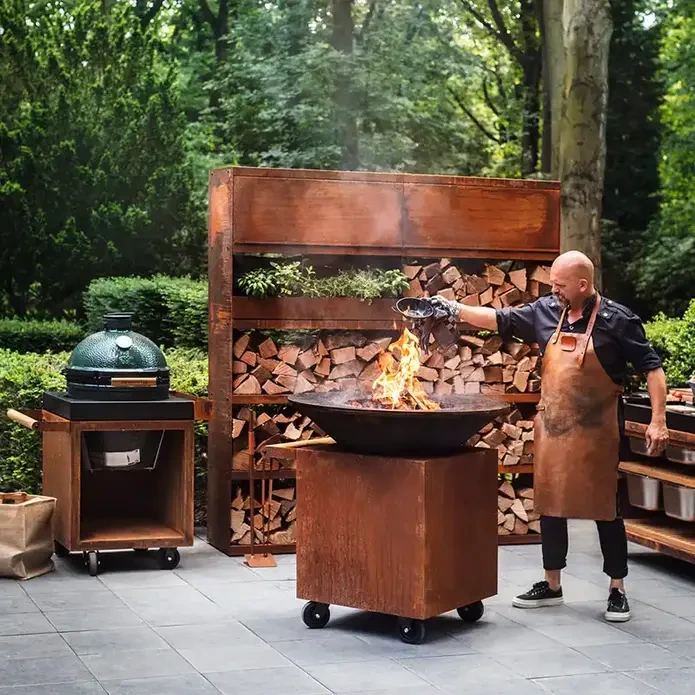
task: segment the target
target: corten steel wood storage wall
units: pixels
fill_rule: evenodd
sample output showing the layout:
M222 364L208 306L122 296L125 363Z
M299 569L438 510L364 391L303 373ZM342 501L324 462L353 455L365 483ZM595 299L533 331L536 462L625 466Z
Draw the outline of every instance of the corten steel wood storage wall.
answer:
M354 299L320 299L298 298L260 300L233 296L233 255L247 253L274 253L467 258L542 261L552 261L560 251L560 183L543 181L379 173L240 168L232 167L211 171L209 179L209 396L213 403L209 431L208 486L208 538L212 545L227 553L244 551L237 546L230 546L230 517L232 466L232 407L237 403L284 403L284 396L232 396L233 328L395 330L399 326L391 309L392 301L375 301L371 306ZM533 402L538 394L510 394L506 398L518 402Z

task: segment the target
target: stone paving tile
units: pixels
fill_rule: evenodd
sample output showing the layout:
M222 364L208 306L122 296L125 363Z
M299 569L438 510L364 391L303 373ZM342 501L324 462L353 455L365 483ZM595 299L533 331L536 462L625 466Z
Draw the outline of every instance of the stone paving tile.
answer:
M82 612L74 610L64 611L47 611L45 616L53 627L61 633L77 631L110 629L137 626L144 623L141 617L125 605L119 608L111 608Z
M571 675L598 673L608 671L608 667L593 660L573 649L559 645L555 648L540 651L512 652L497 656L499 662L522 677L532 679Z
M695 690L695 668L686 668L634 672L630 675L639 681L654 688L664 695L691 695Z
M66 642L78 656L116 652L127 652L151 649L167 649L169 645L149 626L142 625L135 627L114 628L94 631L68 632L63 635Z
M155 627L156 632L172 647L177 650L224 646L230 644L264 644L265 642L240 622L229 619L222 622L172 626L165 626Z
M24 591L16 595L5 594L0 594L0 616L4 616L13 614L39 612L39 608Z
M663 646L644 642L635 644L615 644L596 646L578 647L579 651L594 660L603 664L616 671L627 672L631 671L674 668L684 666L689 660L684 656L669 650Z
M385 659L377 661L344 663L313 666L305 668L306 672L322 684L335 693L358 692L368 690L396 689L425 686L427 683L415 673L397 662Z
M366 641L354 636L337 634L320 640L311 639L307 640L287 641L272 643L276 650L291 661L301 667L324 664L377 660L384 657L383 653L375 649Z
M64 655L42 658L29 658L0 660L0 681L4 686L23 685L39 686L45 684L70 683L85 681L93 681L94 677L81 661L73 653ZM44 692L37 687L37 691Z
M0 636L25 635L33 634L50 633L56 631L55 627L49 622L45 616L40 613L23 613L19 614L0 615Z
M212 685L207 679L198 674L188 674L175 676L126 680L106 680L101 685L109 695L219 695L219 690Z
M0 687L0 694L5 695L105 695L106 691L103 686L95 680L90 681L62 683L58 684L26 685L20 686Z
M620 673L604 673L596 674L556 677L544 679L538 682L545 690L555 695L576 695L576 693L590 693L594 695L658 695L658 691L643 683L635 681L628 675Z
M37 634L0 637L0 660L22 658L27 659L67 655L71 655L72 651L61 635L54 633L49 634Z
M296 666L291 666L268 669L259 669L229 672L219 672L205 673L205 677L221 692L225 695L240 695L244 693L251 693L255 695L320 695L330 693L327 689L303 670ZM422 695L419 690L415 695Z
M251 669L286 667L291 665L290 661L279 653L269 645L262 642L258 644L229 644L222 646L179 650L180 654L199 672L241 671Z
M191 673L196 670L178 653L172 649L153 649L129 652L126 659L122 652L109 652L80 656L81 660L96 678L101 681L112 680L125 680L143 678L152 678Z

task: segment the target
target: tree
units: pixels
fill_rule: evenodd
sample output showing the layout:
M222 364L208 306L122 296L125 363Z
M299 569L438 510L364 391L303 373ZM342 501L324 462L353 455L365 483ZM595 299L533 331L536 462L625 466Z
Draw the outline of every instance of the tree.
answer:
M4 30L0 47L0 275L3 294L11 313L22 316L33 309L41 313L57 313L79 307L81 293L90 280L102 274L146 274L159 272L200 272L203 257L204 219L192 201L192 179L185 148L185 122L178 104L176 68L163 57L155 32L143 23L130 5L119 3L105 9L99 1L52 2L50 12L25 0L7 0L0 5L0 26Z
M612 25L611 7L608 0L564 0L563 20L566 63L563 112L560 139L560 159L562 188L561 247L563 251L574 249L584 252L596 264L599 283L601 276L601 221L606 149L605 137L608 91L608 62Z

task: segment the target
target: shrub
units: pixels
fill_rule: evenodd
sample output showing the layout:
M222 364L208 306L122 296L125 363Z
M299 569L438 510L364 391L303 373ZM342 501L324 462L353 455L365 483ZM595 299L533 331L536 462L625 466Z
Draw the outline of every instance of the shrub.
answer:
M650 341L662 358L669 386L683 386L695 373L695 341L693 337L695 333L695 299L691 299L689 305L682 318L670 318L662 314L658 314L653 321L645 324L645 330Z
M160 345L169 347L176 346L205 348L207 344L207 327L208 317L206 281L195 281L188 278L174 278L160 275L152 278L131 277L103 278L92 282L84 294L84 306L90 331L101 330L103 315L111 311L128 311L134 313L133 328Z
M32 352L36 353L59 352L71 349L86 336L85 328L79 324L66 321L48 321L13 319L0 319L0 348L20 352Z
M21 354L7 350L0 350L0 490L22 490L33 493L41 491L41 435L12 422L5 417L7 408L24 409L39 409L44 391L65 389L65 380L61 371L69 356L67 352L51 355ZM166 352L167 361L172 373L172 390L182 391L199 396L207 396L208 369L206 353L200 350L186 349L173 349ZM195 427L196 499L198 510L202 507L205 485L207 438L207 423L197 422Z

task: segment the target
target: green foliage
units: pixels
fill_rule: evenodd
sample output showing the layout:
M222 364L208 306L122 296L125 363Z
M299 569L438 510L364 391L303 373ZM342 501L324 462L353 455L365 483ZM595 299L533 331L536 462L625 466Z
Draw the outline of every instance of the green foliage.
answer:
M104 3L93 0L34 2L27 0L4 0L0 5L0 273L0 306L5 304L13 315L57 313L78 307L80 293L92 278L107 274L147 274L165 270L173 274L199 271L202 264L204 221L192 198L193 178L186 151L186 122L178 100L176 64L166 56L154 26L145 27L129 2Z
M311 266L304 266L300 261L288 263L271 262L269 268L259 268L244 273L239 280L239 287L249 295L258 297L281 296L336 297L354 297L366 300L382 297L396 297L410 285L401 270L361 269L339 271L336 275L325 277L318 277Z
M660 166L661 188L661 208L657 219L650 229L650 236L646 257L636 259L634 265L639 293L657 308L671 316L681 314L687 307L695 286L695 32L695 4L690 0L677 0L665 23L661 50L662 78L665 84L665 96L661 110L663 129Z
M20 352L32 352L39 353L69 351L88 334L82 325L64 320L58 321L49 321L10 319L0 319L0 348Z
M159 275L151 278L135 277L121 277L103 278L93 281L84 294L84 306L90 331L101 330L103 315L111 311L128 311L134 313L133 321L134 329L160 345L190 347L205 347L207 343L208 311L208 290L206 281L187 278L175 278Z
M33 493L41 492L41 434L9 421L4 415L8 408L23 409L39 409L44 391L65 390L65 379L61 373L70 354L66 352L53 355L21 354L0 348L0 419L0 490L22 490ZM208 384L208 366L206 353L200 350L179 348L166 351L166 356L172 378L172 389L200 396L206 396ZM207 448L207 423L197 422L195 429L196 499L200 508L204 494Z
M674 387L685 385L687 381L695 376L695 341L693 337L695 333L695 299L692 299L682 318L667 317L664 313L658 314L653 321L645 324L646 334L651 343L660 355L663 362L669 386Z

